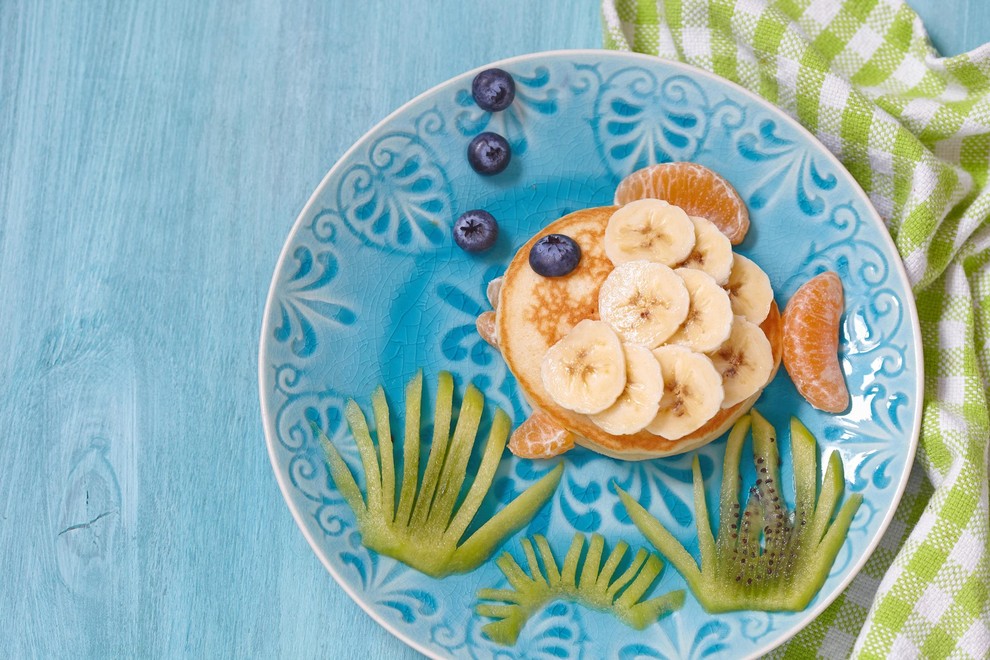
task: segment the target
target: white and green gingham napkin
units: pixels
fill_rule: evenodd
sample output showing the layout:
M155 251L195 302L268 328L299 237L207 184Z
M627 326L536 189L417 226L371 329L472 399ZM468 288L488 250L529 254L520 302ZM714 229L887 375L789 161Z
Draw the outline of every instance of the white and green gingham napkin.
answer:
M918 16L900 0L602 0L605 45L682 61L721 75L761 94L810 129L843 163L864 188L891 232L913 285L919 311L925 356L925 396L920 449L906 492L888 532L862 572L822 615L774 655L783 657L946 658L989 658L990 652L990 509L988 505L988 389L990 385L990 92L990 44L956 57L941 57L932 46Z

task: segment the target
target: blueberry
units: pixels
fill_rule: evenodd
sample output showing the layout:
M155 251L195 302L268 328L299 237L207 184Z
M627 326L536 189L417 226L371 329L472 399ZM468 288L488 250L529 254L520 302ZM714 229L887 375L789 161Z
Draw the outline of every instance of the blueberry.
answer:
M505 71L497 68L491 68L478 73L472 82L472 95L478 106L487 111L501 111L508 107L514 99L515 93L515 84L511 75Z
M486 175L492 175L502 172L509 164L511 157L511 149L506 139L498 134L490 132L483 132L472 139L468 147L468 159L471 166L476 172Z
M454 239L457 245L467 252L480 252L491 248L498 236L498 223L492 215L484 210L477 209L465 212L454 222Z
M566 275L575 269L581 259L581 250L578 244L570 237L560 234L550 234L538 240L531 249L529 255L529 263L532 269L538 274L545 277L557 277Z

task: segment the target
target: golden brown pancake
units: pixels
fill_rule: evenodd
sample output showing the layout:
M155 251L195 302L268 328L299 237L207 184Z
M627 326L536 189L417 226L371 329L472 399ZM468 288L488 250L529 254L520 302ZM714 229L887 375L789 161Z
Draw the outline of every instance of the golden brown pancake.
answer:
M616 207L609 206L580 210L567 215L544 228L519 249L506 271L499 295L495 322L498 345L524 396L533 407L542 409L562 427L576 433L580 444L600 453L626 460L642 460L686 452L715 440L752 407L763 389L731 408L724 409L700 429L678 440L670 440L644 430L630 435L615 435L605 432L584 415L567 410L556 404L544 389L541 374L541 363L547 350L582 319L598 319L598 290L614 266L604 253L604 234L607 223ZM582 252L581 260L573 272L563 277L549 278L536 274L529 265L528 258L531 247L537 240L550 233L565 234L578 242ZM775 364L771 381L781 361L781 318L777 305L773 303L768 317L760 326L771 343Z

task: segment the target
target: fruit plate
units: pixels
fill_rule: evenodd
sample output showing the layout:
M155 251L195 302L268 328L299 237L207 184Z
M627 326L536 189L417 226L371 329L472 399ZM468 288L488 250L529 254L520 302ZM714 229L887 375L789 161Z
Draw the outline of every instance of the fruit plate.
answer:
M270 459L286 502L310 545L337 582L379 623L417 650L434 657L748 657L764 653L794 635L841 593L875 548L903 492L917 444L922 397L920 332L909 284L892 242L861 188L826 149L790 117L741 87L694 68L646 56L600 51L562 51L527 55L495 63L515 76L518 96L507 110L493 114L478 109L469 93L474 72L465 73L411 100L363 136L327 174L297 219L286 241L272 281L263 320L259 364L261 407ZM759 263L770 276L781 309L800 284L825 269L841 275L846 295L840 355L853 403L844 415L821 414L802 401L782 368L756 406L780 430L797 414L828 450L840 451L850 491L865 497L825 585L805 611L794 613L739 612L709 616L689 593L683 608L642 631L632 630L606 614L561 602L548 606L526 624L515 647L498 647L480 632L487 620L473 613L477 589L506 584L493 559L469 574L433 579L362 546L352 513L332 483L310 421L323 426L352 466L358 465L356 448L341 414L348 397L368 407L372 389L381 382L395 410L401 410L403 384L422 367L429 393L440 370L451 371L460 386L472 381L518 424L529 414L501 357L475 333L474 318L487 308L485 283L502 273L515 250L542 226L575 209L609 204L619 179L649 162L696 161L719 172L735 186L749 206L753 226L738 251ZM528 527L501 546L519 558L521 534L543 533L561 558L575 530L648 547L610 487L614 480L656 516L697 556L690 477L692 456L699 454L710 502L716 502L725 437L693 453L645 462L621 462L578 449L552 461L520 460L506 452L489 496L493 507L512 498L562 460L566 467L558 491ZM486 208L500 221L501 232L493 250L470 256L453 244L449 227L460 212ZM501 174L483 178L469 168L465 148L471 137L487 129L506 136L514 149L510 166ZM685 587L682 577L668 564L654 589L655 595ZM788 434L780 433L783 465L789 458ZM793 499L785 466L785 499Z

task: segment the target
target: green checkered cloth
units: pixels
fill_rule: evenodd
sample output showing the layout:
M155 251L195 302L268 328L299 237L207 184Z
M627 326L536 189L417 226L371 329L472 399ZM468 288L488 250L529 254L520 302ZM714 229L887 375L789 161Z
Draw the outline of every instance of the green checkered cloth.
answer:
M935 51L918 16L901 0L602 0L605 47L654 54L712 71L764 96L811 130L843 163L864 188L892 234L915 290L925 353L925 402L918 460L892 524L862 572L821 616L773 655L781 657L990 658L990 510L988 506L988 379L990 375L990 198L990 43L964 55L945 58Z

